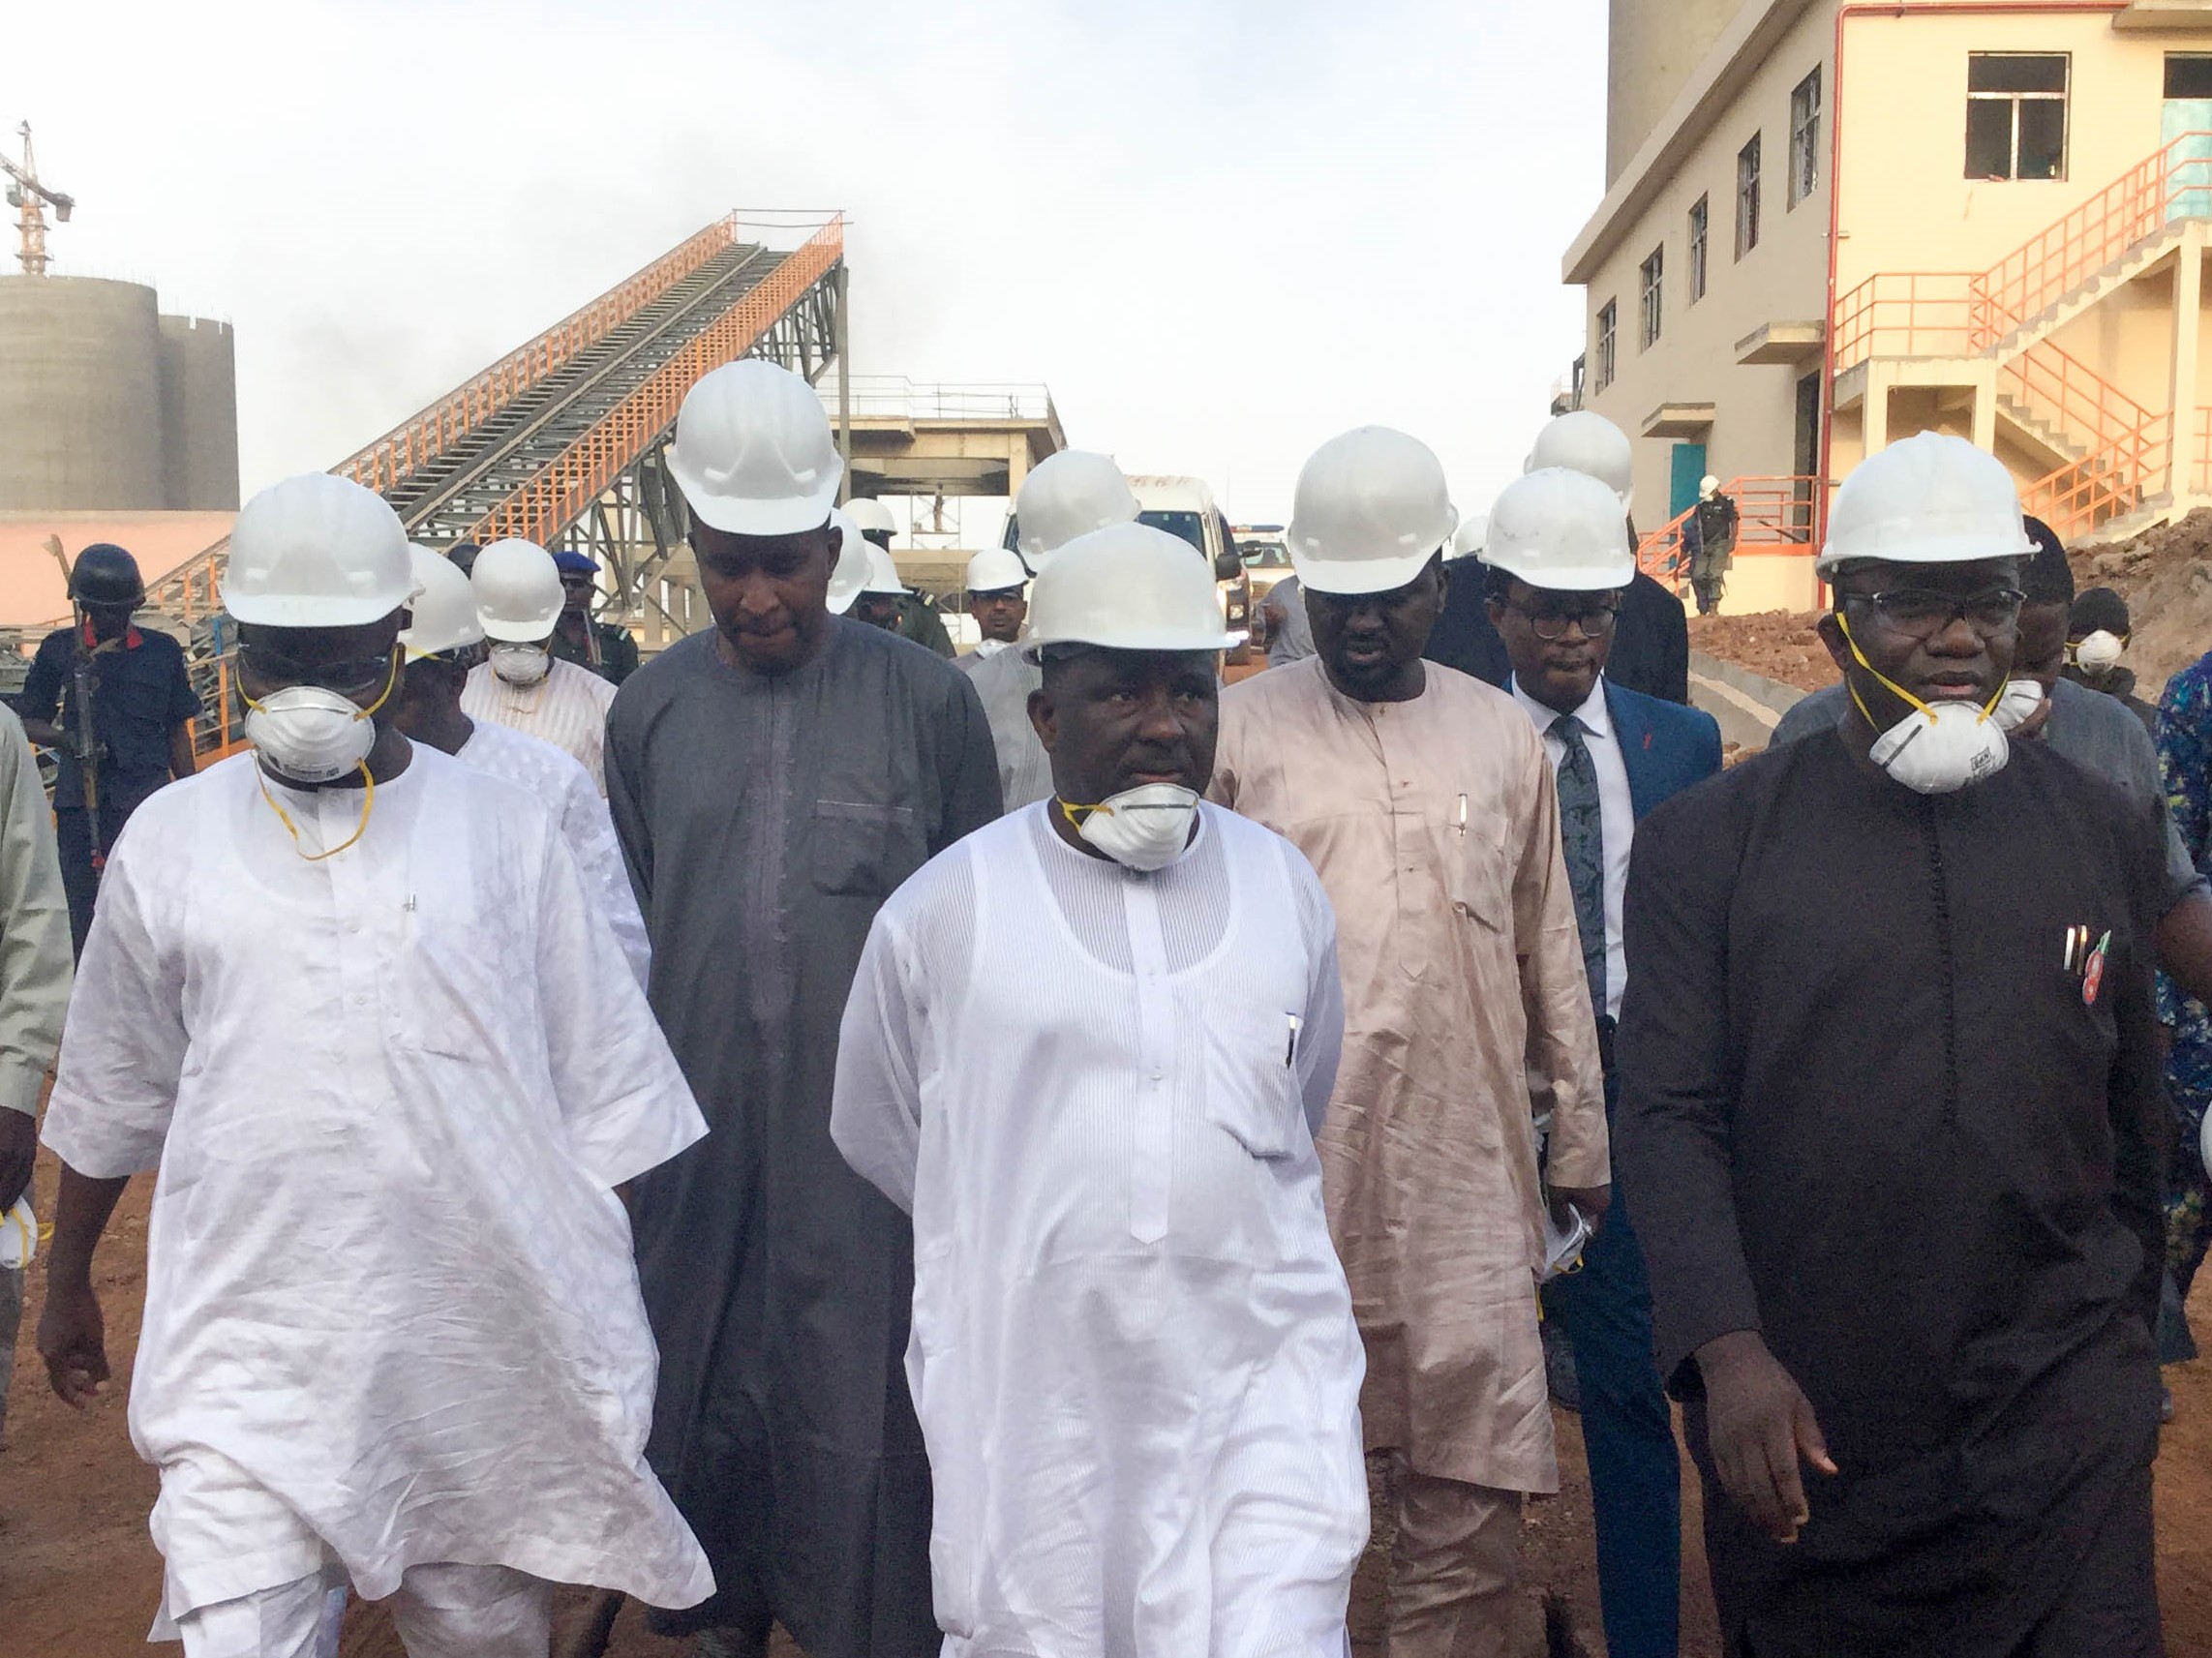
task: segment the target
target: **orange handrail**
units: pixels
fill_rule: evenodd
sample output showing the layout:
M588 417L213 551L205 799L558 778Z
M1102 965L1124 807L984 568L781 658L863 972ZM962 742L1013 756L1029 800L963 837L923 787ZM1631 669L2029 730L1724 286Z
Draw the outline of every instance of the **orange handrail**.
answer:
M2063 540L2069 540L2136 509L2152 492L2148 480L2164 475L2174 439L2170 414L2148 416L2141 424L2109 439L2082 458L2054 469L2021 491L2022 511L2047 522Z
M1975 279L1978 289L2015 325L2031 317L2176 218L2212 216L2212 133L2182 134L2073 208ZM2183 195L2200 191L2208 193L2193 213L2175 211Z
M735 243L738 220L732 214L705 227L682 244L514 350L330 470L379 492L410 474L528 389L611 332L667 290Z
M1738 509L1737 553L1810 552L1816 481L1808 475L1743 475L1729 480L1719 492L1734 500ZM1682 530L1695 510L1694 504L1638 538L1638 568L1654 579L1679 583L1687 578L1687 559Z
M546 543L606 491L645 446L673 423L685 392L708 371L741 356L755 344L779 316L834 266L842 252L842 216L834 218L785 258L718 321L684 347L553 461L469 529L466 538L482 542L512 535Z

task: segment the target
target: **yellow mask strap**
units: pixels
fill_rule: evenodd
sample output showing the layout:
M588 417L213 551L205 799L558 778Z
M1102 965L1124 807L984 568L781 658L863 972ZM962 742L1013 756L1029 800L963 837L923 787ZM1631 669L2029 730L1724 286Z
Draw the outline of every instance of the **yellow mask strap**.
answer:
M291 817L267 788L265 776L257 761L256 776L264 799L276 814L293 841L296 853L306 861L319 861L334 857L354 845L363 837L373 807L375 785L374 775L365 761L358 766L365 784L364 807L359 823L353 834L338 846L317 854L307 854L298 850L299 832Z
M389 698L396 684L400 662L399 652L395 650L388 665L386 683L375 702L359 711L355 718L370 718L379 709ZM244 696L241 691L241 697L248 708L266 712L263 703L256 699Z
M1874 669L1853 638L1847 615L1837 610L1837 620L1855 660L1881 684L1917 711L1933 718L1935 712L1929 705ZM1855 704L1870 728L1880 730L1855 685L1846 678L1846 686ZM1979 720L1988 719L2007 690L2007 681L2000 679L1994 694L1979 712Z
M1055 805L1072 827L1079 831L1085 819L1091 814L1103 812L1109 816L1113 815L1113 807L1103 803L1086 805L1073 803L1055 798Z

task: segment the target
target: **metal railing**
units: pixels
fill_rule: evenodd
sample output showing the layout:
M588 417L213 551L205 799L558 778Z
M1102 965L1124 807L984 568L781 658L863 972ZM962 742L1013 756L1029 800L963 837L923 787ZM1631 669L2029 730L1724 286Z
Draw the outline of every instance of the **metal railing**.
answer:
M1737 535L1733 550L1736 555L1805 554L1811 552L1818 480L1809 475L1742 475L1727 481L1719 492L1734 501L1738 511ZM1682 531L1695 511L1694 505L1639 537L1637 553L1640 570L1655 579L1679 586L1689 578L1689 558Z
M707 226L675 249L489 367L330 470L379 493L406 477L495 414L521 393L552 374L736 242L738 220L734 214Z
M1979 285L1997 309L2019 322L2034 317L2174 220L2212 216L2212 133L2182 134L2079 203L1980 276Z
M2107 439L2079 460L2061 466L2019 492L2023 512L2045 521L2062 540L2071 540L2138 509L2155 490L2154 480L2163 480L2171 457L2174 434L2170 414L2150 415L2137 426Z
M519 490L470 528L465 538L484 542L511 535L545 543L599 497L648 444L674 422L684 394L708 371L742 356L782 314L835 265L842 253L842 218L833 218L755 286L721 318L690 342Z
M1832 327L1836 373L1844 372L1875 356L1965 356L1977 353L1985 342L1988 318L1982 314L1987 301L1976 291L1973 272L1935 272L1931 273L1883 273L1870 277L1837 300Z
M2043 415L2063 440L2093 449L2143 427L2154 413L2046 339L2008 360L1999 370L1999 387L2009 389L2028 413Z
M866 419L1052 422L1057 419L1048 388L1042 383L987 382L920 383L893 376L853 376L850 387L850 407L855 417ZM819 381L818 392L834 420L839 401L835 376L832 373Z

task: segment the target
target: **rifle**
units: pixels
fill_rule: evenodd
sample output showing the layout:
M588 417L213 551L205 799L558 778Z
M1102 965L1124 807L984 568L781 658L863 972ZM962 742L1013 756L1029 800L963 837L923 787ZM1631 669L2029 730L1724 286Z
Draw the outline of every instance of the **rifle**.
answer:
M76 718L73 727L65 732L67 746L78 764L83 801L92 841L92 865L96 878L104 868L106 851L101 827L99 783L100 748L92 713L96 679L91 657L99 651L87 652L82 644L88 619L83 609L73 602L72 655L72 681ZM59 536L49 536L44 544L61 566L66 585L72 573Z

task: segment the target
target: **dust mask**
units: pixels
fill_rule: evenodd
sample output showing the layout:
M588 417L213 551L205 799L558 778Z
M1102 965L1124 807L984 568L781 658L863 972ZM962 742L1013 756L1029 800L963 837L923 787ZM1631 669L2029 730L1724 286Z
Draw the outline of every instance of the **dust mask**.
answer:
M1085 842L1123 866L1144 872L1153 872L1173 861L1188 845L1200 796L1182 785L1159 783L1125 791L1093 807L1057 803Z
M378 738L372 716L389 696L397 674L396 658L390 678L374 704L365 708L336 692L310 685L288 686L261 700L247 699L244 738L280 776L310 785L328 782L363 766Z
M2087 634L2075 648L2076 661L2084 671L2099 675L2105 674L2118 664L2126 643L2118 636L2106 630L2100 629Z
M1856 660L1884 686L1911 706L1912 711L1878 736L1868 757L1894 779L1924 796L1953 793L1995 774L2009 763L2010 747L2006 733L2023 723L2045 699L2041 684L2032 680L2008 680L1985 706L1956 701L1928 705L1873 669L1851 638L1847 619L1841 625ZM1875 723L1854 685L1850 692L1863 716Z
M541 644L500 643L493 646L488 654L493 673L501 680L512 685L527 686L537 684L548 677L551 660L549 650Z

